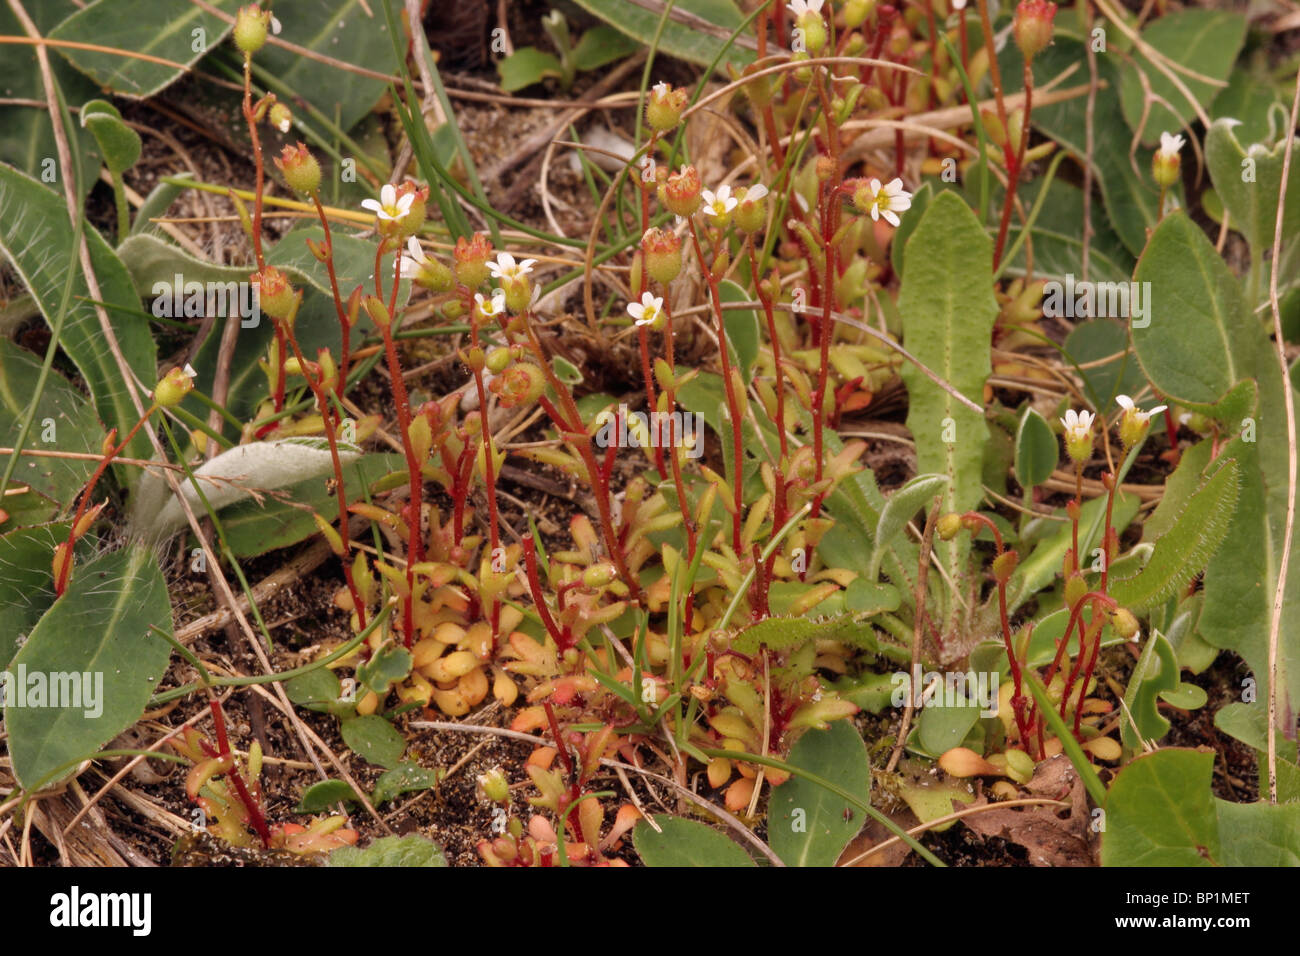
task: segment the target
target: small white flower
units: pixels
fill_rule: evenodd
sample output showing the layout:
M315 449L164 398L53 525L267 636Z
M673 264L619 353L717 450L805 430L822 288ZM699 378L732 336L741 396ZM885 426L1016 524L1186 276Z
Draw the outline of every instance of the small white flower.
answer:
M732 196L730 186L722 184L716 194L706 189L701 191L701 197L703 201L703 211L705 215L722 219L738 205L738 200Z
M500 289L495 289L490 299L485 298L482 293L476 293L474 297L477 308L483 317L489 319L504 312L506 307L504 291Z
M879 179L871 179L869 186L871 196L870 211L873 221L878 221L882 216L890 224L896 227L900 225L900 220L897 214L911 208L912 194L904 190L902 180L897 177L882 187Z
M403 218L409 213L415 198L413 193L408 193L398 198L396 188L391 184L385 184L381 189L381 196L379 201L368 199L363 200L361 204L363 208L373 211L381 220L397 221Z
M792 0L787 5L787 9L797 18L809 13L820 15L825 0Z
M659 318L662 313L663 298L654 296L648 291L642 294L641 303L630 303L627 307L627 311L635 320L637 326L653 325Z
M424 265L428 260L416 238L413 236L408 239L407 247L408 251L402 254L400 261L400 277L404 279L415 279L420 275Z
M198 373L190 363L186 363L183 369L185 375L192 379L196 378Z
M273 14L270 18L271 33L278 36L281 32L282 27L280 22Z
M286 116L280 122L277 126L281 133L288 133L291 127L291 119Z
M1180 135L1176 135L1166 132L1162 132L1160 139L1160 147L1158 152L1167 160L1176 158L1184 145L1186 140Z
M1079 412L1069 408L1061 420L1065 430L1067 439L1074 441L1082 441L1089 439L1094 418L1094 414L1086 410Z
M951 0L953 10L958 11L964 10L967 4L967 0Z
M488 262L487 267L492 276L498 280L507 281L522 277L531 272L535 259L526 259L517 264L512 254L503 252L498 255L496 262Z
M662 81L654 85L652 89L653 94L658 97L665 97L671 90L671 86L666 82Z
M1117 395L1116 400L1117 404L1125 410L1126 414L1130 413L1136 416L1137 421L1144 424L1153 416L1165 411L1167 407L1166 405L1160 405L1146 411L1137 409L1133 400L1128 395Z
M752 186L747 189L742 196L741 201L746 202L756 202L764 198L768 195L768 191L765 185L760 183Z

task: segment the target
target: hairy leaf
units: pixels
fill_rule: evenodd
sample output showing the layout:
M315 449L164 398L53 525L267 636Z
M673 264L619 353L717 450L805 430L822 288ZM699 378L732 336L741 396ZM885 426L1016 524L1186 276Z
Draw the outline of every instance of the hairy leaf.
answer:
M960 196L944 191L933 200L908 243L904 257L905 271L899 301L905 344L916 358L963 395L979 403L991 368L990 347L993 325L998 309L992 293L992 241ZM917 444L917 471L946 475L950 481L943 500L943 510L962 512L976 507L983 496L982 469L989 432L983 416L964 405L908 362L901 371L909 396L908 426ZM954 578L963 570L970 544L968 535L935 544L935 549Z
M1235 460L1220 458L1221 464L1186 504L1169 530L1155 541L1153 552L1145 567L1131 577L1111 580L1111 596L1122 605L1132 609L1151 608L1173 596L1204 568L1226 537L1236 505L1240 470Z

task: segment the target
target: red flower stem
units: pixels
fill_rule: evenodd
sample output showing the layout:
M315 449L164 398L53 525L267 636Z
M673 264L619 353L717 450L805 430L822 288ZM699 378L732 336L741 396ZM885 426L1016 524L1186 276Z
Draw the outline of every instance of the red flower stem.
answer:
M769 98L762 108L762 119L770 150L776 167L781 168L785 163L784 152L776 129L774 112ZM757 23L757 58L761 61L767 54L767 38L769 23L772 13L770 8L765 8L759 15Z
M365 604L353 578L349 526L350 516L347 505L345 481L337 443L338 412L330 405L328 396L320 381L311 374L309 363L305 359L294 336L290 336L289 340L309 388L312 392L322 415L323 427L329 446L337 489L336 493L339 515L339 532L343 553L340 557L343 567L345 580L356 609L360 629L365 629L367 621Z
M247 789L230 748L221 703L215 696L210 701L210 707L213 717L218 740L219 756L230 764L230 769L227 774L250 818L251 823L262 841L264 848L269 848L271 843L271 835L260 808Z
M416 461L410 435L411 418L408 394L403 380L401 366L392 332L392 313L390 309L390 322L381 326L392 389L409 477L410 497L408 504L408 557L406 575L409 595L404 604L403 622L405 647L411 647L414 635L414 566L423 560L422 509L422 494L423 482L420 462ZM379 274L379 260L382 256L382 241L377 259L376 282Z
M574 644L566 629L561 629L554 619L546 602L539 575L534 541L531 535L527 535L522 538L522 544L530 592L544 627L562 653Z
M496 491L495 465L489 420L487 395L483 380L482 368L474 368L473 373L479 405L481 428L481 439L484 451L484 474L489 513L490 555L495 555L500 546L499 519ZM494 597L491 612L491 623L494 646L497 641L501 606L499 597ZM479 343L479 327L475 311L471 310L471 339L476 348Z
M244 85L242 107L243 114L248 126L255 162L255 198L252 239L258 271L265 269L262 243L262 208L264 177L264 161L251 98L251 54L246 53L244 59Z
M743 482L742 415L731 372L731 364L718 282L704 256L693 218L688 220L693 246L710 291L710 296L717 325L722 373L728 409L731 421L734 468L731 478L733 494L732 548L739 559L741 553L741 535L743 516Z
M1033 76L1030 61L1024 63L1024 89L1025 97L1023 121L1015 155L1004 149L1007 166L1008 180L994 253L993 265L996 270L1001 260L1009 228L1010 218L1016 195L1030 131L1030 118L1032 106Z
M132 428L125 439L109 450L98 463L83 493L71 525L64 558L58 579L55 583L56 596L61 596L66 590L73 563L73 551L77 538L76 529L85 514L98 482L110 464L132 440L147 420L159 407L152 403Z
M640 601L642 592L639 582L627 565L621 544L615 532L610 505L609 484L603 477L593 451L591 437L582 425L581 415L571 392L557 377L531 324L524 323L529 345L550 385L565 408L563 415L545 395L539 397L539 403L565 435L565 440L573 444L582 459L593 489L606 548L621 578L628 587L632 601Z
M835 169L830 180L822 184L822 199L820 212L825 269L821 292L822 315L818 330L819 336L819 356L818 383L813 399L815 482L822 481L824 466L824 404L829 372L829 351L831 340L831 312L833 305L836 270L836 248L833 240L838 223L839 202L837 198L841 177L838 142L838 133L831 101L825 88L822 72L818 71L815 81L826 125L826 144ZM809 515L810 519L817 519L825 494L823 490L816 495Z
M341 347L339 365L339 376L335 388L336 395L341 399L343 396L350 364L350 342L351 324L339 290L334 260L331 230L317 191L312 193L311 197L323 228L324 236L325 263L340 325L341 335Z

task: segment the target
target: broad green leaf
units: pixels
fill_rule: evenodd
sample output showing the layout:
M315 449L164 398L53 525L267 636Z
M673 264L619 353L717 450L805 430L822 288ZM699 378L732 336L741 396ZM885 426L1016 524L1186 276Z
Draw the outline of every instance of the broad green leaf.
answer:
M383 4L388 3L399 23L402 7L400 0L277 0L273 10L283 26L280 38L344 62L378 72L394 74L397 64ZM388 85L382 80L314 60L287 49L269 44L256 55L255 62L266 69L325 115L336 120L340 129L349 130L381 99Z
M54 601L52 562L55 546L67 540L71 521L54 524L14 529L0 536L0 669L7 665L26 638L28 633Z
M1166 866L1195 867L1216 865L1223 862L1211 788L1214 754L1170 747L1137 758L1120 771L1108 792L1101 855L1102 866Z
M1118 322L1108 319L1096 319L1079 323L1068 335L1063 346L1064 356L1067 360L1081 366L1090 365L1079 372L1094 408L1105 409L1112 407L1115 397L1121 394L1134 395L1144 387L1145 380L1137 359L1130 348L1125 327ZM1110 356L1118 356L1109 362L1092 364Z
M329 857L328 866L336 867L447 867L448 863L440 846L416 834L402 837L383 837L376 840L367 848L344 847L332 852Z
M1034 488L1047 480L1055 469L1059 459L1060 450L1056 436L1044 418L1031 406L1026 406L1018 425L1015 443L1015 472L1017 480L1024 489Z
M1212 124L1206 135L1205 146L1206 161L1217 194L1229 214L1231 227L1241 233L1250 245L1252 257L1262 264L1273 243L1281 185L1281 177L1286 143L1284 138L1270 148L1259 142L1244 148L1237 136L1235 119L1219 119ZM1300 230L1300 191L1288 189L1283 217L1283 237L1292 240ZM1247 290L1252 295L1260 295L1261 288Z
M633 830L634 847L647 867L751 867L756 865L744 849L714 828L693 820L667 814L660 814L653 817L661 832L657 832L644 820L638 821Z
M577 366L560 355L553 355L552 360L552 366L558 379L563 383L570 386L581 384L583 380L583 374Z
M1246 24L1244 15L1223 10L1187 9L1168 13L1150 21L1141 33L1142 40L1167 58L1213 80L1226 82L1244 40ZM1142 143L1152 146L1158 143L1162 132L1176 133L1196 119L1196 111L1165 73L1157 69L1143 52L1134 50L1133 63L1122 70L1120 92L1123 114L1131 129L1138 131L1142 122L1145 91L1137 70L1145 73L1152 95L1173 106L1174 112L1153 98L1141 132ZM1222 87L1177 72L1180 81L1206 111Z
M389 769L396 767L406 747L405 739L387 720L380 716L372 714L350 718L341 722L340 729L344 742L354 753L373 764Z
M23 788L31 788L66 764L92 755L98 748L138 720L169 662L170 644L153 629L172 634L171 608L164 579L151 550L139 547L106 553L75 568L67 592L44 614L9 667L15 682L5 697L5 723L14 772ZM38 685L42 688L39 701L34 695Z
M99 454L104 433L92 407L77 390L52 369L35 408L25 446L30 450ZM13 521L34 524L52 519L61 510L70 506L94 470L95 461L63 458L25 456L16 464L10 487L25 486L31 491L18 495L5 495L3 507ZM0 446L13 447L31 400L42 362L34 355L0 336ZM7 457L0 455L0 469Z
M761 337L758 316L754 310L729 309L724 312L724 322L729 346L740 370L744 381L748 382L758 357ZM736 282L728 279L720 283L719 292L722 302L727 303L751 301L750 294Z
M1267 749L1267 704L1264 699L1257 696L1249 702L1235 702L1224 705L1215 714L1215 725L1217 729L1252 747L1263 757ZM1278 734L1276 745L1280 763L1295 763L1298 754L1296 742Z
M0 59L0 88L7 99L34 103L0 107L0 162L8 163L62 192L63 186L50 114L45 107L46 95L35 46L7 45ZM80 130L74 119L71 126L65 129L75 163L83 171L77 179L82 198L94 186L100 158L93 138ZM51 71L66 103L80 103L97 94L97 86L58 56L50 56ZM47 35L65 18L80 9L72 0L44 0L24 6L41 35ZM25 32L9 5L0 6L0 36L24 36Z
M919 361L967 398L982 404L984 383L991 371L990 348L993 325L998 309L992 293L992 242L964 201L953 192L936 195L907 245L904 276L899 299L905 345ZM976 507L982 498L982 466L989 433L983 416L960 402L908 362L901 371L910 398L907 425L917 443L917 471L946 475L950 482L944 496L943 511L963 512ZM947 542L936 542L935 548L954 577L962 571L970 547L969 536L959 536Z
M290 679L284 683L285 693L293 703L314 711L329 713L338 716L352 716L355 709L354 704L343 699L344 693L341 682L333 670L322 666ZM352 694L355 698L355 687Z
M409 761L404 761L380 776L376 783L371 799L376 806L389 801L404 793L431 789L439 783L444 775L444 770L425 768Z
M1221 455L1236 459L1240 465L1241 485L1235 513L1223 543L1208 564L1203 584L1205 596L1197 628L1203 639L1217 648L1233 650L1247 661L1256 684L1257 708L1265 708L1268 692L1268 638L1285 517L1286 471L1285 425L1279 399L1268 417L1261 415L1260 434L1254 443L1236 438L1221 450ZM1278 661L1279 685L1278 715L1294 712L1295 702L1300 701L1300 586L1300 575L1291 564L1281 618ZM1273 395L1280 391L1280 376L1275 369L1268 384ZM1281 442L1281 448L1268 448L1269 442ZM1293 555L1298 544L1293 538Z
M802 777L792 776L771 792L768 809L768 840L773 849L788 866L832 867L864 822L859 810L831 791ZM810 730L800 737L787 758L788 763L838 785L865 803L870 802L871 788L870 762L863 739L849 721L836 721L826 730Z
M151 97L182 76L187 68L220 43L232 26L221 18L185 0L97 0L64 21L50 34L53 39L100 45L172 61L176 66L125 56L118 52L61 48L55 49L100 86L122 95L140 99ZM212 0L210 5L232 15L238 7L237 0Z
M635 52L639 44L631 38L611 27L602 25L586 31L572 50L574 64L578 70L585 71L595 70Z
M1152 608L1172 597L1204 568L1226 537L1237 501L1239 478L1239 469L1236 460L1220 458L1221 465L1189 500L1168 531L1154 542L1154 549L1145 567L1133 576L1113 579L1110 583L1110 593L1121 605L1134 610Z
M559 78L563 73L560 61L554 54L529 46L516 49L514 53L497 62L497 67L501 88L507 92L514 92L536 84L549 77Z
M320 813L339 803L357 803L357 795L346 781L330 779L317 782L304 790L298 804L293 811L297 813Z
M1247 312L1235 277L1198 226L1181 212L1168 215L1154 233L1135 270L1134 281L1151 284L1151 312L1147 327L1132 326L1132 338L1141 365L1153 386L1163 395L1179 401L1214 403L1252 371L1260 326Z
M928 512L934 500L946 491L950 480L946 474L924 474L914 477L887 498L877 523L872 549L872 555L865 574L868 581L875 581L879 574L880 566L887 549L919 510Z
M1223 865L1235 867L1300 867L1300 803L1273 805L1263 802L1240 804L1214 799L1223 855Z
M0 165L0 248L38 304L47 321L53 323L61 302L68 268L76 271L60 344L85 378L100 417L106 426L117 428L119 436L127 435L139 419L120 372L108 348L72 242L74 234L63 198L9 167ZM87 226L84 233L103 300L111 306L110 321L127 364L147 390L156 382L156 351L147 320L141 309L125 268L99 233ZM145 428L141 430L123 452L123 457L150 458L153 452ZM116 472L128 486L135 486L139 470L123 466Z
M82 126L91 132L99 146L106 165L112 173L119 174L133 166L139 159L142 149L142 142L138 133L126 125L116 107L104 100L91 100L83 105L80 113Z
M658 47L660 52L702 66L709 66L724 49L727 36L740 25L743 16L733 0L679 0L672 9L698 17L715 29L707 30L669 18L665 24ZM624 0L575 0L577 5L640 43L648 43L658 30L661 14ZM752 50L733 43L725 52L721 61L723 67L728 61L744 67L756 57Z
M941 698L937 704L933 701L925 705L918 716L916 741L924 752L936 758L950 749L961 745L981 714L980 705L966 701L964 695L957 693L958 701L950 707ZM995 693L989 709L996 708L997 702ZM937 693L942 698L944 691L941 687Z

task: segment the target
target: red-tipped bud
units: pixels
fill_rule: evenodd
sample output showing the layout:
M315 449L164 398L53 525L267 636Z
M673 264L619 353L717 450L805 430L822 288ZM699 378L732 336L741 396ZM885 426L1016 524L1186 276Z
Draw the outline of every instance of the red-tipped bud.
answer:
M1053 22L1057 7L1055 3L1038 0L1021 0L1016 10L1013 25L1013 30L1015 41L1025 59L1030 60L1053 41Z
M492 247L486 234L476 233L469 241L462 237L458 238L454 252L456 277L458 282L471 289L478 288L488 278L489 272L487 262L492 255Z
M650 276L659 282L666 285L672 281L680 274L682 266L682 243L680 238L670 230L651 228L643 236L641 247L645 257L645 267Z
M296 311L295 291L284 273L272 266L268 266L260 272L252 275L251 280L257 288L259 308L275 319L286 319Z
M665 184L662 199L665 206L676 215L686 218L692 216L701 207L702 181L696 168L688 165L682 167L678 173L669 175Z
M284 146L280 156L273 160L289 186L296 191L309 195L318 191L321 181L321 169L317 161L308 150L304 143L300 142L295 146Z

